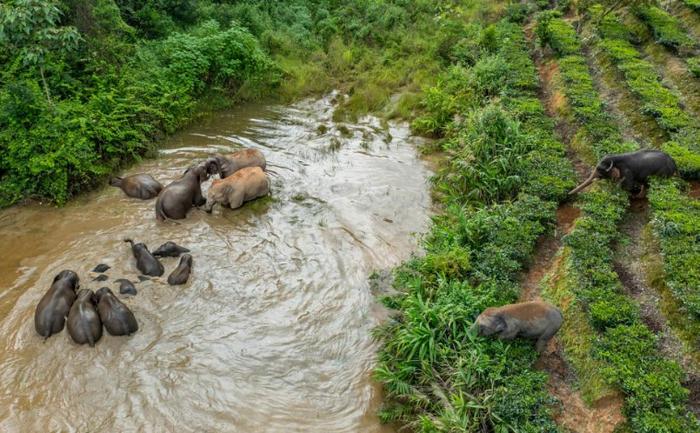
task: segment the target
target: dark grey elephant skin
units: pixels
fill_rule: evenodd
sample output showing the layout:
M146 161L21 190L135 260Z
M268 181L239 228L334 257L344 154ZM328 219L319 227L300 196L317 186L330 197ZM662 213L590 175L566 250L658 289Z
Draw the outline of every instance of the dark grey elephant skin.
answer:
M153 276L161 276L164 272L164 267L150 252L145 244L141 243L135 243L130 239L126 239L123 241L131 244L132 252L136 260L137 267L142 274Z
M193 264L193 260L191 254L183 254L178 266L168 277L168 283L171 285L181 285L186 283L189 278Z
M119 289L119 293L122 294L131 295L135 295L137 294L137 290L134 285L130 280L126 279L119 279L115 280L115 282L120 284Z
M228 155L217 155L206 160L207 173L212 174L218 173L221 179L225 178L233 174L240 169L248 167L259 167L264 171L266 168L266 160L263 153L257 149L247 148L232 153Z
M201 206L206 203L201 190L201 183L207 180L209 176L207 172L207 168L205 164L201 164L197 166L188 168L180 179L173 182L165 187L158 197L155 207L156 217L159 221L164 221L167 219L184 219L190 209L194 206Z
M611 179L618 182L623 189L631 193L643 194L644 190L648 187L648 178L651 176L670 177L677 173L677 167L675 161L667 153L657 150L647 149L622 154L607 155L600 161L587 179L568 194L576 194L598 179Z
M103 287L97 291L96 296L98 302L97 307L100 318L105 328L110 334L115 336L130 335L138 331L138 324L132 311L118 299L116 297L109 288Z
M167 241L167 242L157 248L153 253L154 256L159 257L179 257L181 254L190 252L190 250L184 247L180 246L175 243L171 241Z
M54 279L50 288L43 296L36 308L34 320L37 333L46 339L62 330L65 324L65 319L68 315L72 305L75 301L76 295L75 291L79 285L79 278L75 272L68 270L62 270Z
M89 344L92 348L102 335L102 323L98 314L95 303L95 295L93 291L88 289L82 289L78 292L77 299L72 306L68 317L67 328L70 335L74 342L81 345Z
M559 309L544 302L533 301L489 308L483 311L477 318L471 329L481 336L493 336L506 340L522 337L537 340L536 346L537 352L542 352L551 338L557 333L563 322L563 317Z
M123 177L115 177L110 180L110 185L121 189L127 196L146 200L151 199L159 195L163 188L163 186L149 174L136 174Z

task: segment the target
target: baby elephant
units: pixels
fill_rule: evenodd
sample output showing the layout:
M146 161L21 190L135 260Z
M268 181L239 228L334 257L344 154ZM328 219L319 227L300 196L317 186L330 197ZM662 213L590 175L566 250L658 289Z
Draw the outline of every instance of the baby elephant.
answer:
M150 252L145 244L141 243L135 243L130 239L124 239L124 242L131 243L132 252L136 260L137 267L141 273L151 276L161 276L164 272L164 267Z
M103 287L97 291L96 296L98 303L97 305L100 318L106 329L110 334L115 336L128 335L135 333L138 329L138 324L134 315L128 307L118 300L111 290L107 287Z
M260 167L248 167L240 170L222 180L214 180L209 190L205 210L210 213L216 203L235 209L241 207L243 203L269 194L270 183L267 176Z
M221 179L223 179L230 176L239 170L248 167L259 167L264 171L266 168L266 160L262 152L256 149L251 148L247 148L225 156L219 155L209 158L206 162L207 172L210 174L219 174Z
M191 254L183 254L178 266L169 276L167 280L170 285L181 285L186 283L189 278L191 272L193 261Z
M77 299L74 303L68 316L67 328L70 335L74 342L81 345L88 343L92 348L102 335L102 324L95 305L95 295L93 291L88 289L81 289L78 293Z
M127 196L147 200L156 197L160 193L163 188L164 187L149 174L135 174L124 177L115 177L110 180L110 185L121 188L122 190Z
M37 332L46 339L62 330L65 324L65 319L68 315L72 305L75 301L76 295L75 291L79 284L79 278L77 274L70 270L62 270L54 279L50 288L40 301L35 311L35 328Z
M536 346L537 352L542 352L551 338L557 333L563 322L563 317L559 309L547 303L534 301L488 308L479 315L471 329L482 336L496 336L507 341L518 336L537 340Z

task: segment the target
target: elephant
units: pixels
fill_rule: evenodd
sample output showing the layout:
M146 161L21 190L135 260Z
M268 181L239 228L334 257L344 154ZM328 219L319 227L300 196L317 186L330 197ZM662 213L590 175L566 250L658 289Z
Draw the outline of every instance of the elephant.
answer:
M67 328L70 335L74 342L81 345L88 343L92 348L102 335L102 322L98 314L95 303L95 295L93 291L88 289L82 289L78 292L76 301L73 304L68 315Z
M165 187L158 197L155 205L156 217L159 221L164 221L167 219L184 219L190 209L194 206L202 206L206 201L203 197L201 189L201 183L206 181L209 177L205 163L187 169L181 178L171 183Z
M120 294L125 295L123 294L130 295L135 295L138 293L137 290L134 285L130 280L121 278L123 279L119 279L115 280L115 282L120 284L119 291Z
M158 247L152 254L156 257L179 257L183 253L187 253L191 251L184 247L182 247L171 241L167 241L167 242Z
M110 265L102 264L103 263L99 264L92 269L92 272L99 273L103 273L110 269L112 267L108 266Z
M76 290L79 286L79 278L77 274L70 270L64 270L56 275L50 288L42 298L36 308L34 320L37 333L46 339L62 330L65 324L65 319L68 315L72 305L76 297Z
M677 171L676 164L672 157L662 151L651 149L643 149L638 151L620 154L608 155L601 159L589 177L568 194L576 194L598 179L602 178L616 180L623 189L640 197L644 195L645 190L648 186L648 176L672 177Z
M135 333L138 329L138 324L132 311L118 299L108 287L103 287L97 291L96 295L97 301L97 305L99 316L106 329L110 334L115 336L128 335Z
M167 280L169 285L181 285L186 283L189 278L191 272L193 261L191 254L183 254L177 267L169 276Z
M519 336L537 340L536 350L541 353L551 338L557 333L563 322L563 315L559 309L547 303L538 301L533 301L488 308L479 315L470 330L481 336L496 336L501 339L510 340Z
M149 174L136 174L123 177L114 177L110 179L110 185L121 189L127 196L146 200L151 199L159 195L163 188L163 186Z
M256 149L250 148L246 148L225 156L217 155L206 160L207 172L210 174L218 173L221 179L223 179L230 176L239 170L248 167L259 167L264 171L266 168L266 159L262 152Z
M270 183L267 176L260 167L248 167L240 170L232 175L220 180L214 180L208 192L208 196L205 207L206 212L211 213L214 205L220 203L233 209L241 207L243 203L269 194Z
M130 239L124 239L124 242L131 243L132 252L136 260L137 267L141 273L151 276L161 276L164 272L164 267L150 252L145 244L141 243L135 243Z

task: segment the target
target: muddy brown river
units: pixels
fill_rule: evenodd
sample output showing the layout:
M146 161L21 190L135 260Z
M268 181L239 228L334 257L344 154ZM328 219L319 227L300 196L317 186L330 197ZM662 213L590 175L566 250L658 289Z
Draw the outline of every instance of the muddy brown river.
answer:
M416 142L405 125L382 127L377 119L369 117L340 129L331 120L333 106L330 97L287 106L249 105L215 115L166 140L158 157L128 169L127 173L148 172L165 184L177 178L188 166L216 152L228 152L243 147L260 148L267 156L272 182L272 196L234 211L217 207L212 215L194 209L182 223L156 223L153 202L126 198L120 190L110 187L79 197L64 208L22 206L0 211L0 432L78 431L83 432L388 432L375 415L381 401L380 387L371 380L377 346L370 333L385 315L369 290L368 277L373 270L393 267L417 249L417 235L427 229L430 211L429 170L416 154ZM108 285L118 294L115 278L139 279L125 237L146 243L152 250L169 239L192 250L195 270L186 286L171 287L164 281L179 259L164 258L165 276L137 284L138 295L128 298L117 295L133 310L141 329L132 337L103 336L95 348L75 345L65 330L45 341L34 332L33 317L35 306L59 271L70 268L80 274L82 287L95 289ZM111 265L106 282L93 281L92 268L99 263Z

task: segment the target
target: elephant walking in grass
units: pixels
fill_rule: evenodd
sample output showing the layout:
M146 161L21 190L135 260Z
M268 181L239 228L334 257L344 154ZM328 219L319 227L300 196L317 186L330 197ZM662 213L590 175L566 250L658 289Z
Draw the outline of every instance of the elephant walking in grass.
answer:
M669 155L662 151L650 149L645 149L637 151L621 154L608 155L601 159L588 178L568 194L576 194L598 179L611 179L620 184L623 189L639 197L643 197L648 186L648 177L653 176L670 177L677 173L676 163Z
M471 330L481 336L494 336L505 340L509 340L519 337L523 337L537 340L536 351L542 352L551 338L557 333L563 322L563 315L559 309L545 302L533 301L488 308L478 316Z

